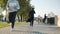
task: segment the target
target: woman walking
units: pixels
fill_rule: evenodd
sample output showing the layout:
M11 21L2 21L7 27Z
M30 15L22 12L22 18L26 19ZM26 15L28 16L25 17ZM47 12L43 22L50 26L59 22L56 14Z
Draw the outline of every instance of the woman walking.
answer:
M17 0L8 0L6 8L7 6L8 9L6 10L9 10L9 14L8 19L9 17L9 22L11 23L12 31L14 29L15 19L18 8L19 10L20 8L19 4Z

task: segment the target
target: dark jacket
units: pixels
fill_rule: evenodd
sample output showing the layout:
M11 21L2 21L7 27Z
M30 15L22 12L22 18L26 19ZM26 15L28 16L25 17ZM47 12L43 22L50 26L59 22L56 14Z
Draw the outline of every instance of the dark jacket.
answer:
M30 21L34 20L34 16L35 12L33 8L29 13L29 14L30 19L29 17Z
M33 8L29 13L29 16L33 18L34 18L34 17L35 12Z
M30 21L34 20L34 16L35 12L33 8L29 13L29 17L27 21L28 22L32 22Z

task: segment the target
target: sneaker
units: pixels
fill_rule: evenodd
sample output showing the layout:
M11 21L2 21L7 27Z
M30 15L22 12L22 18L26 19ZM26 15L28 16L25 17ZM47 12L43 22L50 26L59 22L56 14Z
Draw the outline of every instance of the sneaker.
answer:
M13 31L14 31L14 27L13 29L10 30Z

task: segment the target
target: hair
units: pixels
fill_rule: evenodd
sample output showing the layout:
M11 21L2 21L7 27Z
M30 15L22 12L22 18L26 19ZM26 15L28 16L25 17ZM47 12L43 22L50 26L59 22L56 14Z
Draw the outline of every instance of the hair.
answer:
M33 7L32 9L34 9Z

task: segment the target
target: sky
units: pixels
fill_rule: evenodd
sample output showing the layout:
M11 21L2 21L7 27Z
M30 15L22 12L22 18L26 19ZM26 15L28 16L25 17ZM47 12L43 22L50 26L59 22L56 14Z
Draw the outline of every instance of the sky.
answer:
M36 14L35 15L36 18L39 14L41 17L44 17L44 14L47 14L48 16L48 13L52 12L56 15L60 15L60 0L31 0L30 4L33 6L34 6Z

